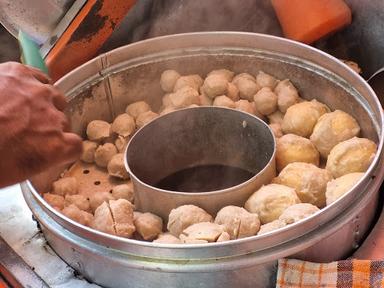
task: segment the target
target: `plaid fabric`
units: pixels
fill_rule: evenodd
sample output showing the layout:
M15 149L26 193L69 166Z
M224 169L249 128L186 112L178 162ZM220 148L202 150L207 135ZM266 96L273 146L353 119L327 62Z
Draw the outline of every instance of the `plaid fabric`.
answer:
M353 259L328 263L327 264L315 263L291 259L280 259L278 265L278 270L276 288L311 288L315 287L334 288L351 288L384 287L384 261L358 260Z

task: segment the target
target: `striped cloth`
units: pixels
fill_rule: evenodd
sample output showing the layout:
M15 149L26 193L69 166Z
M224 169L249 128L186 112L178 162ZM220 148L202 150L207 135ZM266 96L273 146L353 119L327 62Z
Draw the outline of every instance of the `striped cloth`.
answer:
M291 259L281 259L278 263L278 270L276 288L311 288L315 287L334 288L351 288L384 287L384 261L360 260L353 260L355 259L334 262L323 264L309 262Z

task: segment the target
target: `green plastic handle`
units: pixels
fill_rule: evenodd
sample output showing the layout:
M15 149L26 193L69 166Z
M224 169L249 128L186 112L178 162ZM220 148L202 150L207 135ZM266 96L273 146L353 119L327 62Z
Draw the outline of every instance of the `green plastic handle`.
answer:
M38 45L26 34L20 30L18 35L18 39L20 47L21 53L22 53L21 58L22 63L39 69L43 72L48 75L48 69L40 52Z

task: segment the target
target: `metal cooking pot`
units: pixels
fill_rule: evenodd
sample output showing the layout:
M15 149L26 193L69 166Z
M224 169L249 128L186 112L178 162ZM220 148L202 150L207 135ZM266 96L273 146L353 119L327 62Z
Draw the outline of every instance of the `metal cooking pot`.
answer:
M63 168L52 169L22 184L25 199L38 221L49 243L60 256L80 273L93 282L109 287L198 287L274 287L274 269L277 259L284 257L294 257L312 261L330 261L344 258L357 248L369 228L377 207L378 190L384 176L384 168L382 164L383 144L383 112L376 96L362 78L336 59L322 52L298 43L270 36L245 33L219 32L174 35L148 40L123 47L99 56L70 73L56 84L67 94L70 104L69 114L76 132L83 135L88 122L94 119L112 120L115 115L123 112L127 104L144 98L155 110L160 107L162 94L159 83L161 71L171 68L178 70L181 74L196 73L204 75L211 70L225 67L237 72L257 73L260 69L281 79L290 78L304 99L317 99L333 109L341 109L353 115L360 124L363 136L378 142L378 151L373 162L363 178L350 192L334 203L313 216L269 234L219 243L184 245L159 244L120 238L84 227L59 214L44 201L39 193L49 191L51 183L58 177Z

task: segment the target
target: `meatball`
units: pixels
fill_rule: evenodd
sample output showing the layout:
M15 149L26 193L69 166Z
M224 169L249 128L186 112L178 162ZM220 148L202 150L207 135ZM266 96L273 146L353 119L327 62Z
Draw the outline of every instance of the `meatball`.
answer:
M311 204L307 203L299 203L294 205L293 205L284 210L282 214L280 215L279 220L287 224L292 224L310 216L311 215L321 210L319 208Z
M78 207L79 209L87 212L91 212L90 203L88 198L83 195L79 194L75 194L77 195L66 195L64 205L67 206L74 205Z
M251 101L253 101L253 96L259 91L261 87L257 84L255 79L253 76L246 73L243 73L238 75L233 79L232 83L237 87L239 91L239 95L241 99L245 99Z
M212 222L212 216L210 215L203 209L193 205L183 205L171 210L169 215L167 228L174 236L178 237L183 230L189 226L196 223L205 222Z
M54 208L58 210L62 210L64 207L64 198L63 196L49 193L45 193L43 196L44 200L50 205Z
M152 240L156 238L157 236L161 234L163 226L163 222L161 218L158 216L151 213L136 213L134 219L134 224L136 228L136 230L144 240Z
M295 134L304 137L310 137L313 131L313 129L319 118L325 113L329 112L329 108L325 105L315 100L310 101L306 101L296 104L295 104L288 108L286 113L284 116L282 126L283 132L286 134Z
M342 142L333 147L328 157L326 165L326 169L331 172L334 178L337 178L343 175L355 172L365 172L373 161L377 149L377 145L372 141L368 139L364 138L359 138L355 137L348 140Z
M282 212L288 207L301 202L297 195L294 189L290 187L284 185L276 184L269 184L264 186L252 194L250 198L246 202L244 208L248 210L249 212L258 214L261 224L264 224L278 219Z
M364 175L364 173L354 172L356 173L352 173L346 174L329 182L328 182L326 190L326 205L329 205L334 202L345 194L352 189L352 188Z
M112 157L107 166L108 173L111 177L112 176L122 179L129 179L129 175L126 169L125 170L124 159L124 155L123 153L119 153L117 154L116 154Z
M189 87L195 90L195 91L199 91L199 89L202 85L203 84L203 80L199 75L195 74L192 75L182 76L178 78L175 84L173 91L175 92L185 87Z
M116 234L114 226L114 221L111 212L110 208L107 202L103 202L100 206L98 206L94 213L94 218L91 224L92 228L102 232L114 235Z
M193 104L198 104L200 103L199 94L196 90L188 86L181 88L174 93L173 93L169 95L169 100L172 107L179 108L183 108Z
M255 115L255 108L253 104L247 100L244 100L242 99L235 102L235 109L241 111L251 114Z
M237 86L232 83L228 83L227 87L227 91L226 96L232 100L234 101L238 101L240 98L239 94L239 90L238 90Z
M84 141L83 142L83 146L82 144L83 149L82 153L81 158L82 161L88 163L93 163L94 161L94 154L97 148L98 144L94 142L86 140Z
M148 112L141 113L136 119L136 124L138 128L140 128L147 124L159 116L160 115L152 111L146 111Z
M312 164L299 162L295 162L287 165L280 173L277 178L274 179L274 183L282 184L295 189L298 196L302 202L309 203L315 205L320 208L325 207L325 196L326 186L329 181L332 180L332 176L327 170L319 168Z
M264 224L260 226L260 229L257 235L260 235L265 234L286 226L286 224L278 219L271 222Z
M100 120L92 120L87 126L86 133L89 140L96 141L101 141L111 136L111 126L108 122Z
M172 112L177 110L177 109L171 106L167 106L169 107L164 107L166 108L162 109L159 115L164 115Z
M96 165L103 168L107 167L108 164L112 157L117 154L117 151L116 146L110 143L105 143L104 145L100 145L96 150L95 153L94 158Z
M160 85L163 91L168 92L172 92L175 86L176 82L180 77L180 75L177 71L173 70L165 70L161 75L160 81Z
M319 160L320 156L318 152L315 147L309 139L299 136L292 134L287 134L275 140L277 141L276 149L276 162L277 170L280 171L286 166L290 163L296 162L300 162L311 163L317 166L319 165Z
M109 206L112 216L114 222L114 226L116 235L127 238L129 238L132 236L136 229L133 222L134 218L133 213L133 206L128 200L124 199L120 199L116 200L109 200ZM95 214L96 216L96 211Z
M230 239L244 238L245 237L256 235L260 227L260 222L259 218L257 214L248 212L248 211L241 207L233 206L228 206L221 209L217 214L214 222L218 224L224 225L226 232L230 234Z
M209 73L208 73L207 77L214 75L218 75L224 78L229 82L232 81L232 80L234 76L234 72L231 71L227 69L219 69L217 70L213 70Z
M274 123L282 125L284 115L281 111L277 110L275 112L267 116L268 120L270 124L276 124Z
M276 111L277 107L277 97L275 93L268 87L263 87L265 88L260 89L254 96L253 98L256 106L259 112L264 115L268 115Z
M264 71L259 71L258 75L256 77L256 81L260 87L267 87L271 89L274 89L278 82L278 80L274 77L268 74L263 72Z
M52 194L61 195L61 196L77 194L78 192L78 184L76 178L72 177L65 177L60 179L59 179L52 184Z
M125 113L118 115L113 122L111 128L112 131L120 136L127 137L133 134L133 133L135 129L135 121L133 117Z
M118 136L115 141L115 147L116 147L118 152L121 153L123 153L124 152L126 147L127 147L129 141L129 137L126 137Z
M76 222L81 224L85 226L91 226L91 225L93 221L93 215L85 211L79 209L76 205L72 204L66 207L62 210L62 214Z
M134 191L133 184L131 181L126 184L122 184L114 186L111 193L113 198L116 199L125 199L131 202L132 203L134 203Z
M199 243L194 240L202 240L208 242L216 242L223 233L225 233L225 226L210 222L200 222L191 225L182 231L179 237L183 242L188 243Z
M212 106L213 102L213 100L203 93L198 96L199 97L199 101L200 105L205 106Z
M103 202L107 202L110 200L114 200L114 197L108 192L102 192L100 193L94 193L93 195L89 196L89 201L91 209L94 212Z
M202 87L202 89L205 95L212 99L216 97L217 96L226 94L227 92L228 81L226 77L222 75L218 74L212 74L208 76L207 76Z
M283 136L281 125L277 123L272 123L274 124L269 124L269 126L273 133L275 137L275 138L279 138Z
M318 120L314 128L310 139L314 144L320 153L322 157L326 158L334 146L339 143L346 140L358 135L360 131L360 128L357 122L353 117L348 114L344 112L339 110L335 110L334 112L323 114Z
M168 244L182 244L183 242L181 240L170 233L161 233L156 240L152 241L155 243Z
M141 114L143 113L151 110L151 107L144 101L137 101L127 106L125 112L131 116L135 119Z
M289 107L293 105L298 102L299 95L297 90L294 86L290 81L289 79L285 79L285 80L279 82L275 88L274 92L276 93L278 99L277 100L278 109L283 113L285 113Z
M214 99L213 104L213 106L217 106L231 108L235 108L236 106L235 102L226 96L222 95L223 96L218 96Z

